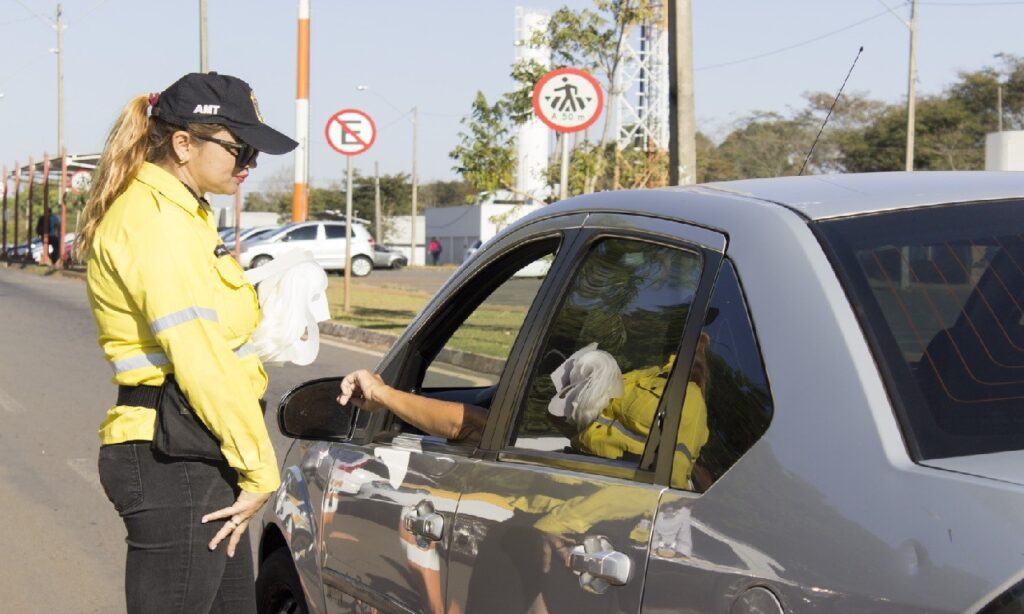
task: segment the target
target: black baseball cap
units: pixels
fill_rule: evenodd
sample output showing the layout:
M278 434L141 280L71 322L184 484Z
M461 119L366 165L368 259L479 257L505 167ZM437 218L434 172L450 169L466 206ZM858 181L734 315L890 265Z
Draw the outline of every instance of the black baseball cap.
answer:
M152 110L154 116L173 125L184 126L191 123L220 124L226 126L238 139L260 151L270 154L282 154L290 152L298 146L297 142L265 124L252 89L245 81L235 77L212 72L186 74L162 92Z

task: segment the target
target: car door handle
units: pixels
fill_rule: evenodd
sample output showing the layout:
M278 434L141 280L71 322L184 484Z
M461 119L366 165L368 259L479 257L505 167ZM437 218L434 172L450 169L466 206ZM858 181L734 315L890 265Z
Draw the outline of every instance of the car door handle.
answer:
M433 504L428 499L419 503L412 509L405 513L403 520L405 528L411 533L419 537L432 541L440 541L443 535L444 525L444 518L434 510Z
M581 588L591 593L602 594L611 586L621 586L630 582L632 571L632 562L628 555L615 550L605 536L589 536L584 539L584 544L574 547L570 556L570 568L578 575Z

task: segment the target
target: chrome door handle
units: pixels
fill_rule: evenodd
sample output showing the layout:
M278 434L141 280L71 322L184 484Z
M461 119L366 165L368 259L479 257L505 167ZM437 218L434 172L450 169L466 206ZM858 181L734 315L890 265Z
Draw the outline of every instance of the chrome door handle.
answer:
M427 500L419 502L416 507L405 513L403 520L405 528L411 533L419 537L432 541L440 541L443 535L444 525L444 518L434 511L433 504Z
M607 538L603 536L589 536L584 539L584 544L574 547L570 556L570 568L578 575L581 588L591 593L602 594L611 586L622 586L630 581L632 573L632 561L626 554L614 550Z

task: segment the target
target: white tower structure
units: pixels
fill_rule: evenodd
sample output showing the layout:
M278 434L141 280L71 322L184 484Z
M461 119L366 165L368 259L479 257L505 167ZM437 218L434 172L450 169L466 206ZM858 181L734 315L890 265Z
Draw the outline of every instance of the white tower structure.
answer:
M549 129L536 117L532 116L529 120L523 123L518 129L516 141L517 155L517 169L515 181L516 190L521 194L529 194L539 201L548 193L548 183L545 176L549 160ZM516 24L515 53L514 62L533 60L545 67L550 66L550 49L545 46L537 47L530 44L534 33L544 31L547 27L550 16L549 12L515 7Z
M622 60L616 82L615 126L619 146L624 149L634 147L646 151L667 150L669 145L669 68L667 18L667 8L662 2L655 6L659 14L657 19L640 27L623 40Z

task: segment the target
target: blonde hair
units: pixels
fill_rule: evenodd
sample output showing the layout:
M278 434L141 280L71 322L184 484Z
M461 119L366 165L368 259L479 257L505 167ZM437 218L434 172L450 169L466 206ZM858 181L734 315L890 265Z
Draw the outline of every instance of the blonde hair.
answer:
M218 124L190 124L185 127L179 127L148 115L149 97L144 95L133 98L122 110L107 138L93 177L91 188L81 215L81 229L76 241L76 248L79 259L85 259L89 253L98 225L116 198L122 194L139 171L144 161L159 163L174 157L170 139L176 131L183 130L200 137L213 135L226 128Z

